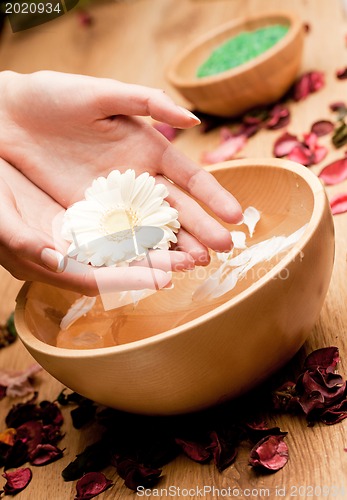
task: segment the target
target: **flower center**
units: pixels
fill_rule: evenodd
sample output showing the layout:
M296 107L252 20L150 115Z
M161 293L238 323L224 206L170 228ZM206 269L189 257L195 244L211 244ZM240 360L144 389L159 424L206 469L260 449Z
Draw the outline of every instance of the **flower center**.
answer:
M131 209L116 208L112 208L105 213L101 221L101 230L105 235L113 237L113 234L116 238L116 234L120 232L129 230L133 231L139 220L137 214Z

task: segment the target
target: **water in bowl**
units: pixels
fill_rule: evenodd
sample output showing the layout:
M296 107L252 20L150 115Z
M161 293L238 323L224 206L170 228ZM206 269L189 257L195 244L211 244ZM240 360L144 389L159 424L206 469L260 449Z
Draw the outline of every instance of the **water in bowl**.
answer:
M26 307L26 320L33 333L45 342L58 347L72 349L92 349L126 344L147 338L165 332L197 318L209 312L242 292L267 274L286 254L288 250L267 261L261 262L248 271L232 290L215 299L193 301L192 297L196 289L222 265L213 252L211 262L207 267L197 267L191 271L174 273L173 280L174 288L157 291L135 304L130 304L107 311L104 310L102 299L98 297L93 308L65 330L60 330L60 322L73 302L80 297L77 293L62 291L51 286L47 293L47 286L35 282L30 290ZM283 235L288 236L302 226L302 217L293 218L289 227L286 220L286 231L281 230L284 221L283 216L273 215L263 216L252 239L247 237L247 247L274 236ZM278 279L286 279L285 271Z

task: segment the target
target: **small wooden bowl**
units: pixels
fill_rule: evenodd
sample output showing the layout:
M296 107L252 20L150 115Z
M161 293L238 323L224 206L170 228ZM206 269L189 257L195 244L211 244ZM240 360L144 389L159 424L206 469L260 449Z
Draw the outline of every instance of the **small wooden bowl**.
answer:
M82 350L58 348L54 345L60 319L78 295L73 293L40 283L26 283L18 296L15 318L19 336L33 357L50 373L68 387L89 398L105 405L133 412L148 414L172 414L198 410L239 395L261 381L290 359L305 341L320 313L331 277L334 253L334 236L331 212L324 190L318 178L305 167L289 161L278 159L246 159L223 163L209 169L222 185L235 194L244 208L252 204L263 213L249 245L276 235L288 235L307 223L306 232L290 251L265 274L254 281L242 280L237 294L231 298L226 296L211 302L191 302L191 293L204 272L207 277L208 268L198 268L188 273L178 273L175 287L171 290L160 291L141 301L135 309L117 309L114 313L122 325L131 319L129 333L133 342L117 346Z
M204 35L183 49L176 57L168 68L166 75L169 82L198 110L212 115L229 116L238 115L249 109L274 102L284 95L295 79L300 67L304 36L304 28L302 20L292 13L280 12L263 14L253 17L249 17L230 22ZM209 56L213 50L229 39L244 31L250 31L274 24L282 24L290 28L284 37L268 50L248 62L227 71L211 76L200 78L196 76L197 69Z

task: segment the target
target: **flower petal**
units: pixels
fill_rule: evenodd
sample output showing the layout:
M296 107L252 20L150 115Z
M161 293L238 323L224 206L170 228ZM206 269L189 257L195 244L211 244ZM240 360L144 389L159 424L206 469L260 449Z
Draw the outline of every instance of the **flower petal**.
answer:
M341 193L331 198L330 203L331 210L333 215L344 213L347 211L347 193Z
M295 147L300 144L299 140L298 140L297 136L291 134L287 132L286 132L276 139L274 146L273 153L275 157L279 157L280 158L288 155L294 148Z
M325 166L321 171L318 176L326 185L333 185L341 182L347 178L347 154L344 157L333 162Z
M334 123L328 120L320 120L315 122L314 122L311 127L311 132L315 133L318 137L320 137L326 135L330 133L334 130Z
M235 154L243 148L246 143L247 139L246 135L240 135L231 137L218 146L215 150L209 152L205 152L202 157L203 163L211 164L220 162L228 160L233 158Z

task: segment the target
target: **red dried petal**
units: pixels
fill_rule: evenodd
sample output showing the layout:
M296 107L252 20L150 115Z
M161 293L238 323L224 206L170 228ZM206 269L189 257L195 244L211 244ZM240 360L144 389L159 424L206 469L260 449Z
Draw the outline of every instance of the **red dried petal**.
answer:
M178 130L170 125L165 123L156 123L152 126L171 142L175 139L178 133Z
M288 155L296 146L300 144L299 140L298 140L297 136L291 134L287 132L286 132L279 137L278 137L274 144L274 146L273 153L275 157L279 157L280 158Z
M304 74L297 80L293 87L293 97L295 101L299 101L305 99L309 94L317 91L324 86L325 82L323 73L318 71L312 71Z
M343 68L342 68L336 71L336 77L339 79L344 80L342 79L347 79L347 67Z
M269 112L269 117L266 123L266 128L274 130L282 128L288 124L290 120L290 113L288 108L282 105L276 104Z
M251 450L249 462L253 467L270 471L277 471L285 466L288 460L288 448L284 440L284 435L270 435L260 440Z
M337 160L325 166L319 174L319 178L327 185L334 185L343 181L347 178L347 155L345 157Z
M91 14L87 11L80 9L76 13L79 24L84 27L90 27L93 23L93 18Z
M331 121L327 120L319 120L312 124L311 128L311 132L313 132L318 137L320 137L326 135L330 133L334 130L334 125Z
M53 462L63 457L63 450L62 450L55 446L50 444L40 444L30 453L29 460L32 465L39 466L45 465Z
M32 478L32 473L30 468L23 468L10 472L4 473L3 476L7 481L4 487L5 494L10 495L14 495L18 493L27 487L30 482Z
M230 436L226 439L221 435L214 431L210 433L211 442L208 448L212 453L214 462L219 472L221 472L232 464L236 457L237 453L237 445L239 441L240 435L235 436L235 435L232 431Z
M304 364L304 370L315 370L318 368L327 370L328 368L335 369L337 365L340 360L339 355L339 349L334 346L330 346L332 347L321 348L314 351L309 354L306 358Z
M288 155L288 159L299 163L306 166L309 166L313 164L313 157L312 153L308 147L301 143L297 144Z
M330 204L331 210L333 215L335 215L347 212L347 193L343 193L337 195L330 199Z
M248 422L245 424L247 431L248 435L253 442L258 442L260 439L270 435L283 435L284 437L288 433L281 431L279 427L275 427L269 428L264 421L260 422Z
M203 153L202 159L203 163L216 163L232 159L236 153L242 149L246 143L247 139L246 135L238 135L232 137L221 144L213 151Z
M178 438L176 438L175 441L189 458L197 462L202 463L208 461L211 457L211 452L207 451L205 447L199 443Z
M118 473L124 480L124 484L130 489L136 491L139 486L147 487L151 487L158 482L162 470L144 466L132 459L128 458L124 458L116 462L116 468Z
M326 156L328 153L328 148L327 148L324 146L318 146L318 144L315 148L314 152L313 150L312 164L317 164L321 162Z
M339 111L341 109L345 109L347 107L345 102L341 101L337 101L330 104L330 106L329 106L331 111Z
M19 439L26 444L28 449L28 453L30 453L42 442L43 436L43 427L42 423L38 421L33 420L27 422L23 424L17 428L17 439Z
M76 488L77 492L75 500L88 500L95 497L103 492L112 486L113 482L110 480L108 480L104 474L100 472L87 472L82 478L77 481Z
M347 418L347 401L345 398L344 400L335 405L331 406L324 411L320 416L320 420L325 424L328 425L332 425L340 422L344 419Z

